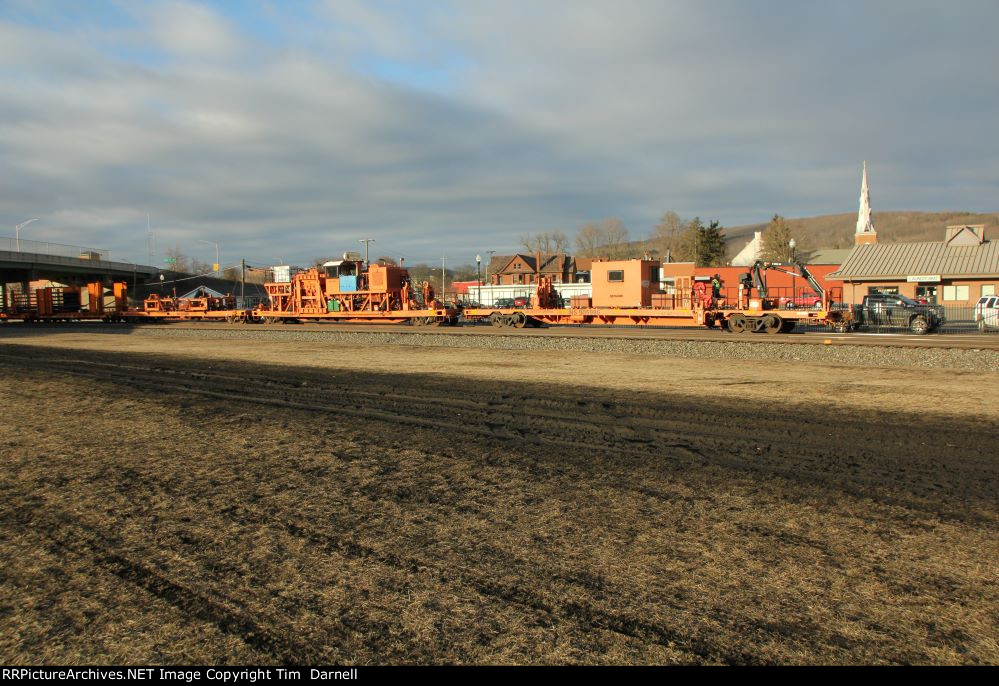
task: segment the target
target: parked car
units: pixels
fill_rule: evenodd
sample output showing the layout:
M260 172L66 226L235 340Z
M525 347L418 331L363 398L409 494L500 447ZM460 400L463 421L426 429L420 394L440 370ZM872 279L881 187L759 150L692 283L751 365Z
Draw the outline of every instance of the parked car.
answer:
M525 308L529 307L530 303L530 298L522 296L523 297L517 297L513 299L513 306L516 308Z
M999 296L982 296L976 305L974 317L977 327L982 331L989 329L999 329Z
M514 299L510 298L499 298L494 301L493 307L499 309L513 309L515 306Z
M779 298L779 307L786 309L813 308L819 307L822 302L821 296L813 292L808 294L803 294L793 297L789 297L783 296Z
M856 306L854 313L854 321L856 326L876 326L906 328L917 334L924 334L937 328L946 321L941 307L920 304L905 296L897 294L870 294L865 296L861 305Z

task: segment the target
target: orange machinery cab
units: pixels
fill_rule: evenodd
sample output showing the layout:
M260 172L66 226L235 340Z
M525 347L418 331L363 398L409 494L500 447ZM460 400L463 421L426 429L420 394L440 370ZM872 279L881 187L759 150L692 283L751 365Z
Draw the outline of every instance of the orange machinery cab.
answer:
M594 261L591 266L592 300L592 307L640 308L652 306L653 294L660 293L660 264L654 260L622 260Z
M325 262L319 275L322 282L322 292L329 312L406 309L408 305L408 295L404 296L404 287L408 280L408 271L395 265L377 264L369 264L366 270L364 262L348 252L342 260Z
M362 260L345 259L323 263L323 271L326 277L324 293L328 296L341 294L362 292L383 294L388 293L397 293L402 289L407 271L394 265L374 264L369 265L367 271L364 270L364 264Z

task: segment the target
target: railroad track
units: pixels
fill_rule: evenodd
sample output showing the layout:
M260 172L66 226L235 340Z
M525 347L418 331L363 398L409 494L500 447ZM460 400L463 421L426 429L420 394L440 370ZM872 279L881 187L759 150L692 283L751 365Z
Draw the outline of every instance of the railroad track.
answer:
M34 334L56 328L112 333L135 328L150 332L172 329L231 333L235 331L334 333L385 333L420 336L428 335L593 338L597 339L674 340L754 344L775 343L806 345L852 345L890 347L999 350L999 335L992 333L958 333L915 335L908 333L855 333L839 334L822 329L813 329L787 334L735 334L706 328L616 327L584 326L554 326L535 329L496 328L484 325L469 325L454 327L415 327L403 324L370 325L317 323L287 324L248 324L228 325L205 323L100 324L79 322L34 325L4 324L0 334Z

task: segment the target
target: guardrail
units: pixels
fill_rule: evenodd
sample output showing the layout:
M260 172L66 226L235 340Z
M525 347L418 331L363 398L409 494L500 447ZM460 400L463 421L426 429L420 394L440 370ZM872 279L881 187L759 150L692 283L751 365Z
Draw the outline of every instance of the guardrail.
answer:
M102 249L84 246L64 244L52 242L21 239L14 237L0 237L0 250L75 258L106 261L110 261L110 250Z

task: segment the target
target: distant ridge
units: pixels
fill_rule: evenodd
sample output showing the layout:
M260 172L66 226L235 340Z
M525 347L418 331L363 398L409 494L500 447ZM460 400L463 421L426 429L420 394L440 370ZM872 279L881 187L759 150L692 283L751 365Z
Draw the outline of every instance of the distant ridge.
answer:
M945 226L959 224L985 224L986 238L999 240L999 212L984 214L952 211L948 212L873 211L873 221L879 242L904 243L908 242L943 241ZM798 243L813 251L825 249L848 248L853 246L857 215L853 212L807 218L786 218L792 233ZM737 253L753 236L754 231L764 231L769 224L769 220L763 223L725 228L727 252L730 257Z

